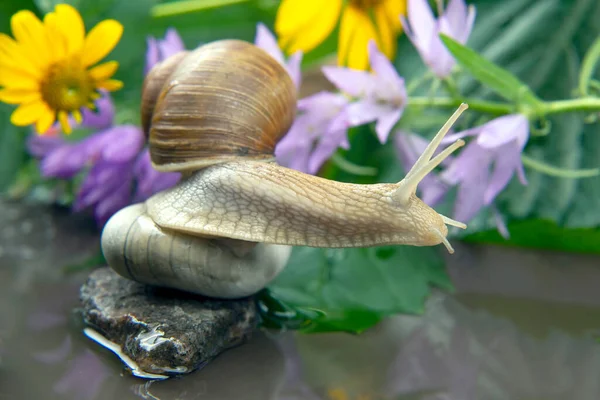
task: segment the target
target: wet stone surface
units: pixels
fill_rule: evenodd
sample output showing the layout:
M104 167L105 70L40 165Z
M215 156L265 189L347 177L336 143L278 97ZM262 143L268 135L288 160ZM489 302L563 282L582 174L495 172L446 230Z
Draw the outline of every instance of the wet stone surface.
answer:
M109 268L105 267L94 271L82 287L80 294L85 322L93 329L92 334L111 342L109 346L118 345L123 354L118 355L127 364L128 357L139 367L139 371L129 365L134 375L143 376L143 373L169 375L189 373L202 367L224 350L247 342L257 324L257 314L252 298L236 300L217 300L144 285L122 278Z

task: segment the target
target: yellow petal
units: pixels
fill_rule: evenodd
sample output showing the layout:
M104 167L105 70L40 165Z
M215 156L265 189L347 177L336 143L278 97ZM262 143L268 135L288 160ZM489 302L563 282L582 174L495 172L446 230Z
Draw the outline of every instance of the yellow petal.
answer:
M72 131L71 127L68 120L68 113L65 111L59 111L58 114L58 119L60 123L62 130L65 134L70 134Z
M338 57L338 64L346 66L353 69L364 70L368 68L368 51L367 47L369 40L374 39L376 40L377 36L374 26L368 14L352 6L347 6L343 13L340 27Z
M399 17L407 14L407 0L384 0L380 7L384 9L389 18L397 35L401 32L402 28L401 22Z
M15 69L11 67L0 65L0 85L9 88L29 89L34 90L39 90L39 84L38 80L34 78L30 75L24 71Z
M96 63L106 56L116 45L120 39L123 31L123 27L118 21L112 20L105 20L96 25L89 33L85 40L83 51L83 65L87 67L88 66Z
M114 74L118 68L119 64L117 61L110 61L99 65L89 70L89 74L94 80L98 81L105 80L109 78L114 75Z
M53 124L55 120L55 114L49 107L39 118L36 123L36 131L41 135L45 134Z
M66 54L70 55L81 50L84 42L85 30L83 21L78 11L70 5L66 4L60 4L55 7L56 18L58 26L65 38L66 46Z
M18 126L25 126L37 121L48 109L48 106L41 100L37 100L29 103L22 104L12 113L11 118L11 123Z
M300 50L305 51L310 51L326 39L336 26L340 13L342 5L342 0L283 0L279 6L275 22L275 31L280 38L280 45L290 54Z
M50 12L44 16L44 25L48 41L50 53L53 61L57 61L61 60L65 57L67 50L67 40L58 24L56 13Z
M25 72L29 75L35 78L41 78L44 71L37 67L24 53L22 47L6 34L0 33L0 64L12 67L21 71Z
M22 10L13 15L11 19L11 29L14 37L22 48L26 57L39 68L46 68L50 61L50 56L48 50L48 43L44 26L40 20L36 17L34 13L28 10Z
M378 47L390 60L395 55L396 47L396 30L390 18L391 16L387 14L385 8L380 6L375 9L375 19L378 32Z
M6 89L0 90L0 101L10 104L14 104L29 103L39 99L41 99L41 93L36 90L21 89L15 88Z
M81 124L82 120L82 115L80 111L79 110L75 110L71 113L75 120L77 124Z
M110 79L111 80L106 80L98 83L96 87L104 89L108 91L115 91L120 89L124 86L122 82L118 80L114 80Z

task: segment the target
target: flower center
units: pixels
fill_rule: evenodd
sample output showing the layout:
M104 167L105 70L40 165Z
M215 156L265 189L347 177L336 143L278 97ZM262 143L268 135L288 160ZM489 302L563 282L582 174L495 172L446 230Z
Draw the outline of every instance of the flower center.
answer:
M59 111L75 111L86 105L93 99L94 89L94 82L92 78L78 60L71 59L62 61L52 65L49 70L41 85L41 91L43 99L52 109Z
M350 0L350 4L353 6L358 8L362 10L369 10L377 6L381 3L382 3L382 0Z

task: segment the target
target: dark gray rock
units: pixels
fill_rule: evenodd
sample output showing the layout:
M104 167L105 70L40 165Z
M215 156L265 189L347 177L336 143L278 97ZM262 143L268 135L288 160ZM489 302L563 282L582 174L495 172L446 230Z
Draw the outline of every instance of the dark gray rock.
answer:
M217 300L144 285L122 278L109 268L105 267L93 272L81 289L84 319L95 331L87 331L88 336L117 353L126 364L130 364L127 358L131 359L137 366L128 365L134 375L150 378L161 378L143 375L144 373L166 375L188 373L200 368L226 349L244 343L250 336L257 323L257 312L252 298L236 300ZM101 334L109 343L97 339Z

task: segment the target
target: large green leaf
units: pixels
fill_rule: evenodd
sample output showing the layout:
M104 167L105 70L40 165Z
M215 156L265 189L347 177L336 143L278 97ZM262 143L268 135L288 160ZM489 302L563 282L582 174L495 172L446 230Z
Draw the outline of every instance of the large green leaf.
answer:
M338 330L359 332L371 326L381 318L396 313L410 313L419 314L424 311L424 303L431 290L431 285L447 289L453 288L450 281L437 248L423 248L407 246L395 246L359 249L335 249L295 248L289 263L285 270L269 287L269 296L301 315L308 315L307 310L311 310L313 314L309 323L303 326L303 330L312 332Z

